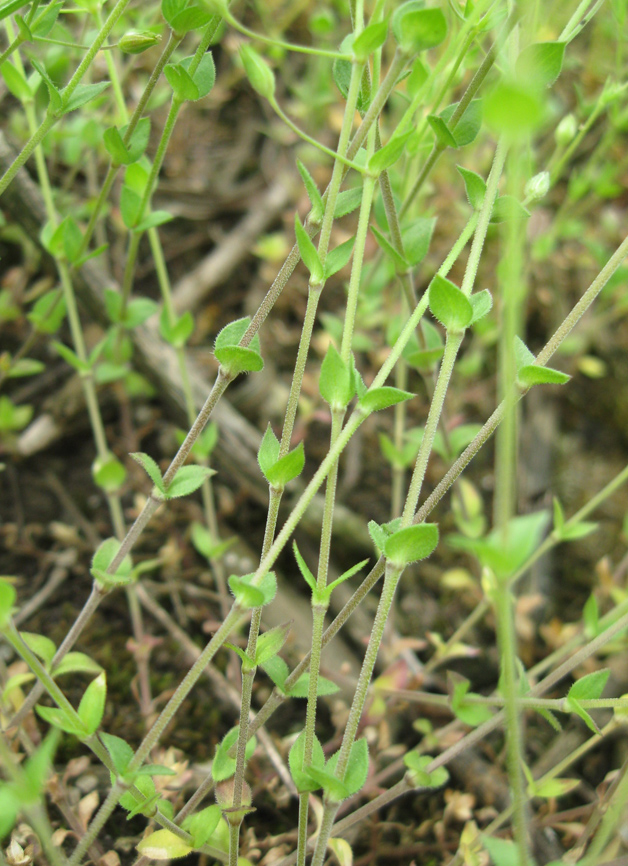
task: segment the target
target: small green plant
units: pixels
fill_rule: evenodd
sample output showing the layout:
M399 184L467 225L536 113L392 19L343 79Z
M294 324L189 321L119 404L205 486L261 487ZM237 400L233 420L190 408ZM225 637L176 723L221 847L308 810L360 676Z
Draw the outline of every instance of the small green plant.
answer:
M52 866L121 861L99 841L133 834L137 864L198 855L199 862L251 863L276 842L286 864L324 866L329 851L343 865L358 857L342 834L408 792L438 804L454 757L499 734L507 805L480 829L471 820L449 845L455 864L533 865L539 803L577 795L576 761L625 724L628 698L603 696L611 671L595 657L605 653L625 659L628 612L624 559L590 596L566 638L542 653L523 652L516 585L557 546L580 543L600 528L588 518L628 481L626 467L593 487L584 506L519 509L521 405L532 388L548 398L580 374L593 380L605 370L589 352L595 338L584 317L595 306L601 329L625 316L627 239L607 227L589 238L586 212L623 191L611 157L626 130L625 0L542 4L499 0L239 4L221 0L163 0L159 3L3 0L0 11L8 145L0 131L0 244L22 252L30 290L0 289L0 328L7 341L0 357L0 448L8 459L28 455L35 432L51 423L23 381L43 382L51 358L79 383L91 430L91 481L109 511L89 532L91 593L60 641L18 627L56 588L29 600L12 562L0 580L0 631L8 647L1 665L0 834L8 862L19 863L24 820ZM227 293L211 327L215 381L208 384L194 362L204 317L180 306L164 243L178 228L176 207L157 206L170 154L189 138L191 163L198 157L194 122L218 111L231 87L260 109L274 151L284 146L308 214L290 216L288 257L252 316L248 298L237 314ZM437 687L405 689L388 670L372 682L383 645L392 648L397 596L423 598L426 582L453 565L469 568L437 591L473 589L473 610L444 636L433 627L396 656ZM298 343L279 425L268 411L258 436L219 402L233 382L277 369L271 330L285 301L300 314ZM121 677L115 649L104 659L72 648L87 636L103 598L126 597L142 731L120 737L107 710ZM210 768L191 795L181 761L159 747L188 711L190 693L204 675L232 702L233 719L221 714ZM614 835L628 796L624 763L576 835L563 837L560 856L590 866L617 854ZM257 564L233 565L239 539L219 529L227 467L268 496ZM340 465L363 440L376 442L365 460L390 469L390 488L380 479L377 514L359 514L363 540L338 536L343 490ZM324 671L323 650L384 578L349 698ZM104 766L109 784L87 819L64 800L52 768L60 741ZM446 666L487 614L500 665L488 692ZM152 395L177 410L174 457L142 446L129 406ZM413 719L420 740L389 743L398 762L386 769L384 709L397 696L417 708L435 704L453 720L442 730L426 717ZM156 698L146 613L165 626L190 663ZM585 732L580 746L540 774L531 763L536 722L560 733L565 722ZM576 300L560 288L562 244L576 242L596 268ZM461 475L495 432L492 522L478 486ZM298 583L312 610L307 622L268 625L272 605ZM266 793L280 785L295 802L291 827L259 818ZM497 380L497 406L485 421L472 422L463 406L490 375ZM197 647L181 593L211 604L210 638ZM101 397L113 393L133 450L112 441ZM185 513L185 529L156 550L148 526ZM316 407L329 423L329 443L320 459L307 427ZM279 746L265 730L277 708L296 698ZM309 629L307 653L291 671L292 633ZM307 521L315 524L316 550L293 539ZM209 571L180 580L195 549ZM117 808L144 822L121 832ZM334 693L339 703L330 723L319 706ZM261 671L274 687L256 710ZM174 616L154 598L161 586L172 602ZM614 46L596 72L600 40ZM526 306L535 303L541 324L530 328ZM368 559L353 554L371 536ZM17 461L5 470L16 490ZM145 292L144 260L154 278ZM355 591L334 607L352 579ZM34 279L52 264L55 278ZM24 515L11 519L22 538Z

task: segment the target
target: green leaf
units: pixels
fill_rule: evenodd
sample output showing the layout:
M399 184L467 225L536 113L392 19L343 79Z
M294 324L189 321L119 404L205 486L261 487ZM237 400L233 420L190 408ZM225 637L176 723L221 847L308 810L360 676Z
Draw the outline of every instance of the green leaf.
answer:
M446 148L448 147L457 148L456 138L449 129L446 123L441 117L433 115L428 115L427 120L435 134L437 142L441 148Z
M229 731L218 746L212 765L212 776L215 782L223 781L233 776L235 772L236 763L236 759L229 756L229 752L236 743L238 738L239 725ZM252 756L256 747L256 739L253 737L248 740L246 745L245 754L247 762Z
M403 52L410 55L439 46L445 39L447 34L447 22L443 13L440 9L429 9L423 8L423 3L417 2L409 2L401 5L392 16L392 26L393 34Z
M447 540L451 546L469 551L476 555L480 562L491 569L499 579L505 579L515 572L525 562L538 546L545 531L550 514L544 510L512 518L508 523L506 533L496 529L483 539L476 539L456 537L451 537Z
M174 217L168 211L162 210L149 212L135 227L135 231L140 232L148 231L149 229L157 227L171 221Z
M214 86L216 78L216 70L212 52L206 52L202 57L200 62L192 77L198 93L197 99L202 99L208 95ZM189 56L180 61L180 65L182 69L189 73L189 68L195 56Z
M514 351L517 370L521 369L525 366L531 365L535 363L535 357L522 340L517 335L515 338Z
M316 768L312 766L308 768L308 774L315 783L317 787L322 787L327 800L338 803L345 799L349 796L348 790L344 783L335 776L333 772L329 772L327 768L323 769Z
M314 576L308 567L299 550L295 541L293 541L293 550L300 572L312 590L312 593L316 591L317 584Z
M445 767L440 767L431 773L427 772L426 768L431 764L433 760L430 756L419 754L415 749L404 755L403 761L408 770L408 775L413 786L417 788L421 787L436 788L440 787L446 783L449 778L449 774Z
M353 237L342 243L329 252L326 259L324 271L325 271L325 279L328 279L347 265L351 257L355 241L355 237Z
M400 135L393 136L385 145L374 153L369 160L367 168L370 174L374 175L378 175L392 166L401 156L404 150L406 143L413 134L413 129L410 132Z
M529 45L521 51L516 61L515 70L517 78L528 86L540 89L546 88L553 85L561 73L566 45L564 42L542 42Z
M568 693L568 698L579 700L595 700L601 698L604 689L610 674L610 669L604 669L584 676L577 680L571 687Z
M234 321L225 326L219 333L216 338L215 345L215 350L219 350L227 347L234 347L239 345L250 324L250 317L246 317ZM252 350L258 353L260 352L260 345L258 333L256 334L251 341L249 345Z
M215 470L210 468L197 465L188 465L180 468L166 489L165 498L170 499L186 496L200 488L205 480L215 474Z
M316 248L302 224L297 214L295 214L295 234L301 257L311 276L311 283L314 285L320 285L324 280L324 270L317 252Z
M61 95L58 89L48 74L44 66L34 59L32 57L30 61L33 67L39 74L44 81L48 90L49 96L49 108L54 116L60 116L63 112L63 104Z
M0 67L0 72L11 94L21 101L27 101L33 99L33 94L27 81L22 72L15 67L13 63L5 61Z
M518 199L510 195L506 194L498 197L494 204L491 216L491 223L496 224L527 219L530 217L530 212L521 203Z
M278 688L281 693L285 694L284 684L289 674L289 670L285 661L277 655L265 661L261 666L266 673Z
M390 525L395 523L395 521L391 521L391 524L378 525L373 519L368 524L368 531L378 552L383 552L387 539L394 533L391 530ZM396 522L395 531L400 527L400 519L397 519Z
M372 412L379 411L407 400L412 399L415 395L409 392L389 386L381 386L383 387L369 389L365 395L360 399L359 404L364 414L371 414Z
M255 660L248 655L244 650L228 642L224 644L225 648L230 649L236 653L241 660L242 664L242 672L245 673L255 670Z
M264 366L264 361L260 354L254 350L249 348L236 346L219 349L214 352L216 359L220 362L221 366L226 373L232 377L244 372L257 372L262 370Z
M31 31L34 36L43 37L47 36L58 19L59 13L65 0L56 0L41 8L41 10L37 15L31 25Z
M111 575L108 570L119 550L120 542L114 538L108 538L99 545L92 559L90 572L96 581L108 588L115 585L126 585L132 581L132 561L129 555L125 557L115 573Z
M433 279L429 288L429 301L430 309L435 318L449 331L453 333L460 333L471 323L473 316L473 308L469 300L455 284L437 274Z
M213 559L220 559L224 554L235 542L236 538L232 537L223 541L215 539L206 527L198 522L193 522L191 532L191 540L196 550L209 561Z
M479 211L482 206L486 192L486 183L482 177L474 171L465 168L461 166L455 166L464 180L466 193L469 203L474 210Z
M332 75L335 83L341 94L346 100L350 84L352 65L351 61L337 58L334 62L332 68ZM358 112L363 113L367 110L369 103L369 96L364 87L364 82L361 82L357 103L357 108ZM341 50L350 50L352 42L352 36L347 36L341 45Z
M518 382L521 387L526 389L540 384L564 384L570 380L570 376L557 370L535 364L523 366L518 370L517 377Z
M10 693L10 692L35 679L35 675L31 673L23 673L14 675L8 678L4 686L0 700L5 701Z
M93 680L87 688L81 700L78 710L78 714L89 736L94 734L100 725L104 713L107 689L105 672L103 671Z
M470 682L456 673L448 671L448 681L451 697L451 709L455 716L469 726L475 727L489 720L493 715L491 710L487 705L469 703L465 698L473 696L474 693L469 692Z
M385 542L383 551L387 560L397 567L404 567L410 563L424 559L431 555L438 543L439 535L437 524L417 524L399 530L390 536Z
M313 221L318 223L322 218L324 211L324 206L322 197L314 180L304 164L297 158L297 168L302 178L309 198L312 206L312 210L311 217Z
M300 475L303 470L305 463L305 459L303 442L300 442L297 447L281 458L270 468L266 474L267 479L272 486L278 489L285 486L292 480Z
M186 69L179 64L174 65L169 64L164 67L164 74L174 93L175 98L180 101L196 101L199 97L199 89L195 82Z
M134 161L131 157L129 150L123 141L121 134L114 125L105 130L103 134L103 142L107 151L111 157L113 166L126 165Z
M481 837L485 848L489 853L493 862L494 866L521 866L521 863L517 846L514 842L486 836Z
M365 737L353 742L343 782L348 794L352 795L360 791L366 781L368 775L369 759L368 745ZM328 759L325 770L328 772L335 772L339 755L338 751Z
M362 191L361 187L354 188L342 191L338 194L334 211L334 218L339 219L351 213L360 205L362 198Z
M155 486L160 493L165 494L165 487L160 469L155 461L148 454L141 452L135 452L130 454L130 457L134 460L144 469Z
M80 652L68 652L58 664L54 666L51 673L53 678L70 673L79 673L98 674L103 670L101 666L84 653Z
M275 82L274 75L271 69L264 59L249 44L245 44L240 47L240 56L245 72L250 83L254 90L263 97L269 100L273 98L275 89Z
M128 329L132 329L143 323L155 313L158 309L158 304L150 298L136 298L128 302L123 322L124 327Z
M322 363L319 380L319 390L322 397L334 410L346 407L354 395L354 388L352 370L343 360L331 342Z
M328 585L325 589L326 594L330 596L334 588L341 584L361 570L369 560L367 559L363 560L344 572L341 576Z
M290 623L282 626L278 626L258 636L255 660L255 665L262 665L278 653L284 644L288 636L291 627Z
M436 218L417 218L409 225L403 229L402 233L404 250L406 258L409 264L414 267L427 255L436 223Z
M36 655L44 662L44 666L48 669L56 652L56 646L54 642L45 636L34 633L26 632L19 632L22 639L35 655Z
M245 609L262 606L271 602L276 592L276 578L273 572L268 572L262 580L259 586L252 586L251 582L254 576L253 573L243 576L231 575L228 580L229 586L235 597L238 604Z
M593 522L581 521L573 524L568 524L563 528L559 534L559 541L570 541L583 538L598 530L599 524Z
M396 272L400 274L405 274L410 268L410 264L395 248L375 226L370 226L371 230L376 238L378 244L381 248L394 264Z
M57 331L61 324L65 316L66 309L64 300L60 292L56 290L52 290L42 295L35 303L31 311L27 314L27 318L33 325L38 332L42 333L51 334Z
M473 312L472 318L470 324L472 325L487 315L492 308L493 304L491 293L487 288L471 295L469 299Z
M132 134L129 142L125 145L130 163L134 163L142 156L145 151L149 141L151 126L150 118L144 116L138 122ZM120 128L120 134L123 139L127 137L128 123Z
M105 732L101 732L99 736L108 752L118 775L122 777L125 773L128 765L134 756L134 751L130 745L123 739Z
M511 140L523 139L543 122L545 112L543 100L537 91L516 82L501 80L486 98L484 106L484 115L487 125L497 132L505 135Z
M312 759L311 763L307 768L303 768L305 749L305 731L302 731L291 747L288 758L290 771L292 778L299 793L311 792L317 790L320 786L310 775L308 771L310 766L318 770L324 770L325 766L325 757L323 749L316 735L314 735L312 753Z
M352 46L352 53L359 62L365 62L369 56L381 47L386 40L388 29L388 21L383 21L368 25L354 40Z
M81 724L62 709L42 706L37 706L36 711L48 724L80 739L84 738L87 734L86 730Z
M16 592L12 584L5 580L0 578L0 628L4 628L7 624L11 616L13 607L17 597Z
M194 843L194 848L199 848L206 844L216 829L220 821L222 815L221 806L214 804L193 815L186 817L182 825L183 829L192 835Z
M20 9L30 4L30 0L4 0L6 1L0 4L0 21L12 15Z
M478 99L472 100L454 127L451 126L451 119L453 115L458 107L459 103L452 103L439 113L440 118L444 120L455 139L457 149L463 147L473 142L477 136L481 128L483 116L482 101Z
M268 479L268 473L278 460L279 458L280 443L273 431L269 422L265 433L260 445L257 457L259 465L263 475Z
M190 310L186 311L178 318L171 323L169 315L165 305L160 313L159 328L161 336L171 345L175 348L183 348L187 343L194 330L194 319Z
M306 672L300 677L288 693L290 697L297 698L308 698L309 694L310 673ZM317 696L325 696L337 693L340 688L330 680L319 675L317 679Z
M79 84L73 92L67 99L62 90L61 95L63 102L62 114L67 114L85 105L99 96L103 91L109 87L109 81L104 81L93 84L87 84L83 85Z
M182 839L169 830L165 829L160 829L150 834L141 841L137 846L137 850L145 857L156 860L169 860L186 856L194 850Z
M141 216L141 212L142 198L137 192L127 185L123 185L121 190L120 199L120 210L125 227L132 230L138 222Z

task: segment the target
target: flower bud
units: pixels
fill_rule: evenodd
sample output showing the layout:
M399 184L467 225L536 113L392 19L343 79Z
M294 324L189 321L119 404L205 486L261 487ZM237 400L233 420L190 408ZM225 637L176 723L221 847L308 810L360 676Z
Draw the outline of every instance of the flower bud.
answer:
M156 45L161 41L161 35L148 31L128 31L119 41L118 46L125 54L139 54Z
M548 171L543 171L532 177L527 183L525 187L525 195L528 201L536 201L544 197L550 189L550 175Z
M577 133L577 122L575 117L573 114L569 114L562 118L555 131L555 139L558 146L565 147L570 143Z
M243 44L240 49L240 55L244 68L246 74L252 87L263 97L270 99L274 96L275 84L274 75L270 67L262 57L248 44Z

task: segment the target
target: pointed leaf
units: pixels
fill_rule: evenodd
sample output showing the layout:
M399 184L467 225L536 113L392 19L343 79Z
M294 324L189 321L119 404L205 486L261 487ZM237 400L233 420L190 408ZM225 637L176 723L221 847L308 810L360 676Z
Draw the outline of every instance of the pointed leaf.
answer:
M394 136L382 147L373 154L369 160L367 168L370 174L377 175L391 167L401 156L410 137L415 133L412 129L410 132Z
M194 847L199 848L206 844L218 826L222 813L220 807L216 803L193 815L186 817L183 823L183 828L192 835L194 842Z
M573 698L579 700L593 700L600 699L610 674L610 669L604 669L584 676L577 680L571 687L568 694L568 698Z
M450 147L455 148L458 146L454 135L449 129L445 121L441 117L433 115L428 115L427 120L435 134L437 142L442 148Z
M303 442L300 442L297 447L281 458L268 470L266 477L270 484L276 488L284 487L292 480L300 475L303 470L305 463L305 459Z
M289 766L291 775L297 789L301 793L317 790L321 786L308 774L308 767L304 771L303 766L305 746L305 731L302 732L292 746L289 753ZM324 770L325 766L325 757L323 749L317 737L314 735L312 754L312 760L310 766L316 769Z
M324 281L324 271L317 250L301 222L297 214L295 214L295 234L301 257L306 267L310 273L312 284L319 285Z
M161 473L161 472L157 464L149 455L142 452L136 452L129 455L144 469L155 486L161 493L165 493L165 487Z
M287 638L291 628L290 623L282 626L278 626L269 630L258 637L255 660L255 664L261 665L277 654L281 649Z
M338 194L334 211L334 218L339 219L351 213L360 205L362 198L362 190L360 186L354 188L342 191Z
M410 264L395 248L375 226L371 226L371 230L376 238L378 244L394 264L397 273L404 274L410 269Z
M42 706L36 706L36 711L47 723L79 739L85 737L87 733L80 721L71 716L62 709Z
M409 264L414 267L427 255L429 248L432 236L436 223L436 218L418 218L402 230L403 244L406 258Z
M394 566L403 567L410 563L424 559L431 555L438 543L439 535L437 524L417 524L399 530L389 537L384 544L384 555Z
M53 641L43 635L27 632L20 632L21 638L32 651L36 655L44 662L44 666L48 669L53 658L56 652L56 646Z
M128 765L134 756L134 751L130 745L123 739L105 732L101 732L99 736L108 752L119 776L124 776Z
M78 714L85 727L86 731L90 735L94 734L101 722L104 713L107 690L105 673L103 670L90 684L87 688L81 700L78 710Z
M295 698L308 698L309 694L309 690L310 674L307 672L302 675L288 692L289 696ZM317 682L317 696L325 696L337 693L340 688L330 680L319 675Z
M392 16L392 29L395 37L401 49L407 54L411 55L440 45L447 36L447 22L443 13L440 9L422 8L422 4L409 2L402 4Z
M93 556L90 571L95 580L105 586L124 585L130 583L132 579L132 561L129 555L125 557L114 574L109 574L109 567L116 556L120 547L120 542L115 538L110 538L103 541L99 546Z
M156 860L169 860L186 856L194 850L183 839L166 829L161 829L150 834L141 841L137 846L137 850L145 857Z
M361 570L369 561L368 558L358 563L346 571L338 578L326 586L326 592L330 595L334 588L341 584Z
M409 392L389 386L381 386L383 387L369 389L365 395L360 399L359 404L364 414L369 414L373 412L382 410L398 403L414 398L415 395Z
M68 652L58 664L53 667L52 674L53 678L69 673L79 673L98 674L103 670L100 665L84 653L78 652Z
M297 158L297 168L303 180L312 208L312 212L311 217L314 222L319 222L322 218L324 211L324 207L322 197L314 180L304 164Z
M293 550L300 572L314 593L316 590L316 580L304 560L297 546L296 541L293 541Z
M535 364L522 367L518 370L517 379L521 386L526 389L541 384L564 384L570 380L570 376L557 370Z
M473 142L477 136L481 128L483 116L482 103L481 99L474 99L468 106L454 127L451 124L451 119L453 115L458 107L459 103L452 103L439 113L440 118L444 120L455 139L456 147L463 147Z
M268 472L277 461L279 457L280 444L271 427L269 422L257 455L260 468L264 476L268 479Z
M167 499L175 498L185 496L199 489L205 480L215 474L215 470L207 467L196 465L188 465L180 468L167 488L165 495Z
M319 381L319 390L323 399L333 408L337 409L346 407L352 398L354 393L352 371L343 360L331 342L321 366Z
M429 301L430 309L435 318L449 331L453 333L460 333L471 323L473 316L473 308L469 300L455 284L437 274L432 281L429 288Z
M67 100L62 90L61 95L63 102L62 114L67 114L85 105L89 102L98 97L103 91L109 87L109 81L104 81L93 84L79 84Z
M474 210L479 211L482 206L486 192L486 183L482 177L474 171L460 166L456 166L464 181L467 198L470 204Z
M351 257L355 241L355 236L336 247L328 253L325 264L325 279L328 279L347 265Z
M493 303L491 293L487 288L471 295L469 299L473 310L473 314L470 324L472 325L479 320L486 316L492 308Z
M369 56L382 46L386 40L388 29L388 21L382 21L368 25L354 40L352 46L352 51L357 60L361 62L365 62Z
M529 86L540 89L551 87L560 75L564 57L566 42L541 42L532 44L523 49L516 60L515 69L517 78Z

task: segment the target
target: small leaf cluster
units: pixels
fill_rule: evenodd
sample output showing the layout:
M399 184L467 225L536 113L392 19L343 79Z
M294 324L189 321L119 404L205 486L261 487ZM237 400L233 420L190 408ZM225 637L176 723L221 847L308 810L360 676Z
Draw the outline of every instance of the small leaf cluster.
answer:
M346 771L342 780L336 776L336 768L340 752L334 753L326 762L322 746L315 735L313 742L312 763L304 768L305 742L305 732L303 731L292 746L289 755L289 767L295 785L300 793L312 791L322 788L326 799L333 802L339 802L356 793L364 786L368 773L369 761L368 746L365 738L357 739L352 746Z
M493 713L487 705L472 703L467 699L478 696L469 691L471 684L468 680L456 673L450 671L448 675L448 684L452 711L459 720L472 727L476 727L492 718Z
M463 334L466 329L488 314L492 307L492 296L487 288L468 297L451 281L437 274L432 281L429 288L429 301L430 309L435 318L453 335Z
M239 726L235 726L224 737L218 746L212 764L212 777L216 783L229 779L234 776L236 767L236 759L230 755L231 750L236 744L238 740ZM247 762L252 756L256 747L256 738L252 737L247 741L245 755Z
M167 767L156 764L147 764L136 769L129 769L134 753L132 748L124 739L102 731L100 738L110 756L115 772L110 774L112 784L117 780L126 787L135 789L125 791L120 800L120 804L128 813L127 820L138 814L151 816L156 813L158 806L166 813L172 812L172 805L167 801L162 799L156 788L152 777L157 775L168 776L175 775L174 771Z
M235 598L237 604L244 610L265 606L271 602L275 596L277 588L277 583L275 573L271 571L265 574L257 583L253 583L255 576L255 572L243 576L231 575L228 579L229 587Z
M406 777L414 788L438 788L445 784L449 778L449 774L445 767L440 767L430 773L426 769L433 759L429 756L420 754L417 750L413 750L404 755L403 762L407 769Z
M20 637L33 653L41 660L46 671L55 679L60 676L72 673L98 674L102 673L102 667L96 662L84 653L76 651L68 652L58 663L54 664L53 660L57 650L55 643L49 638L39 634L27 632L20 632ZM20 673L12 676L7 680L2 693L2 701L13 690L35 679L34 673ZM8 586L12 589L9 584L3 582L2 586ZM11 594L10 591L7 595L7 602ZM7 604L7 609L11 608Z
M565 384L571 377L563 372L536 364L534 356L521 339L517 337L514 350L517 369L517 385L524 392L535 385L544 384Z
M129 231L141 233L170 221L172 217L170 213L164 210L153 211L145 213L145 201L148 197L150 178L150 168L147 159L143 157L127 166L124 181L120 194L120 212L125 226Z
M88 253L82 253L83 241L83 234L76 221L72 216L68 216L56 226L51 222L46 223L41 232L41 238L42 244L47 251L59 261L65 262L76 268L81 267L86 261L99 255L107 248L105 244Z

